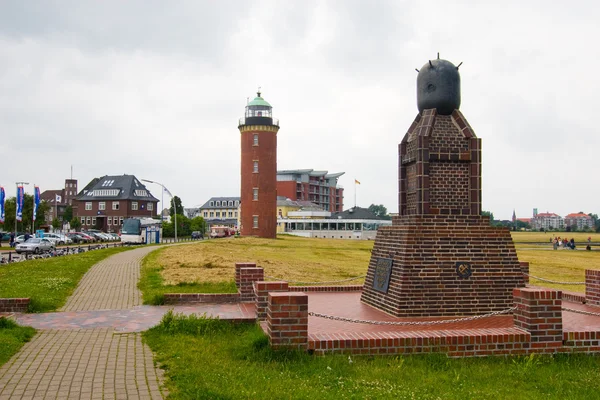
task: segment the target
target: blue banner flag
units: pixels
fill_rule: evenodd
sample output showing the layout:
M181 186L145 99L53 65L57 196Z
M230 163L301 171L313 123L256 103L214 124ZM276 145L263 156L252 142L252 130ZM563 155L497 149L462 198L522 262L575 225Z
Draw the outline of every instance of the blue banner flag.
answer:
M22 217L24 201L24 187L22 186L17 186L16 207L17 207L16 214L16 220L18 221L22 221Z
M33 221L37 220L36 219L36 215L37 211L40 201L40 190L38 186L34 186L34 195L33 214Z
M0 223L4 223L5 219L5 191L3 187L0 187Z

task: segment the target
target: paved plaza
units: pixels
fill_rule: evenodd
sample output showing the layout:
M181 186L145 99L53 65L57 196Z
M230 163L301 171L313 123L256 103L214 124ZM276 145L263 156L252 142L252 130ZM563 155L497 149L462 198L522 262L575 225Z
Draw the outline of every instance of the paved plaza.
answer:
M65 327L65 318L69 313L25 314L17 318L19 322L43 329L0 369L0 399L162 399L165 393L161 390L163 373L154 366L152 352L142 341L140 332L118 333L110 321L103 326L75 324ZM75 291L61 311L125 310L141 305L141 295L137 287L140 270L140 261L145 255L156 248L141 248L113 255L93 266L86 274ZM31 317L43 319L50 315L54 316L53 322L42 327L27 323L27 318Z

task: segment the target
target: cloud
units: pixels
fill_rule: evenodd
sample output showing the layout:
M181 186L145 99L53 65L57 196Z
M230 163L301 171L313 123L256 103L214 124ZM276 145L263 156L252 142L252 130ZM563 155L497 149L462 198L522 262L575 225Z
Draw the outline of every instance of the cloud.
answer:
M316 1L198 2L45 2L27 3L8 1L0 15L0 129L3 139L0 158L16 168L4 170L1 185L24 179L40 184L43 189L60 188L72 165L81 186L101 175L126 173L162 182L188 206L202 204L211 196L239 194L239 134L237 126L248 97L253 98L259 85L280 121L278 165L281 169L310 168L346 173L339 182L346 187L346 207L354 204L354 178L362 182L356 189L358 205L383 204L391 211L397 210L397 146L416 115L415 70L437 53L462 67L462 111L484 143L483 205L498 217L510 218L515 207L519 216L529 215L533 206L562 214L575 211L598 212L594 199L600 194L590 182L599 137L593 119L599 84L592 69L599 57L585 39L598 36L596 3L583 2L572 5L509 1L493 5L479 2Z

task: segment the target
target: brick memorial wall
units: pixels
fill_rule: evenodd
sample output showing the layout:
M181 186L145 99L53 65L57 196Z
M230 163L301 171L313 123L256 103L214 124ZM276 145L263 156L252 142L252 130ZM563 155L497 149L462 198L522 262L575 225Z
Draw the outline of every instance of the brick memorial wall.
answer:
M399 146L399 215L393 219L393 225L379 229L372 253L361 301L395 316L454 316L483 314L512 307L512 289L526 285L509 229L491 227L488 218L481 215L481 143L460 111L456 110L449 115L439 115L436 109L426 109L417 116Z

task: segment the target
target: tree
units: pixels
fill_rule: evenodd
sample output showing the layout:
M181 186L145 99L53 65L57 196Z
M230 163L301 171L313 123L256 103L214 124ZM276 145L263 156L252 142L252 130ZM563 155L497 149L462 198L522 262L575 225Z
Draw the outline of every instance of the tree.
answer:
M387 208L383 205L382 204L378 205L374 204L371 204L368 208L368 210L378 217L380 218L387 219L391 219L387 212Z
M77 217L73 217L70 221L70 226L71 228L76 230L78 232L81 226L81 222L79 218Z
M198 216L191 219L190 224L190 229L192 232L197 231L203 232L203 234L206 230L206 223L203 217L199 216Z
M65 209L63 216L63 221L71 221L73 218L73 210L71 205L68 205Z
M52 222L52 227L56 230L58 230L62 225L61 221L58 220L58 218L54 218Z
M174 215L174 204L175 204L177 211L177 215L183 215L184 213L184 209L181 200L178 196L174 196L171 200L170 212L170 216L173 217Z
M41 201L37 209L36 216L35 226L33 226L32 216L33 218L33 196L25 193L24 200L22 218L22 222L18 222L18 226L15 228L16 204L16 197L6 199L5 204L5 221L2 229L9 232L16 231L20 232L25 231L34 232L36 229L45 224L45 214L49 209L50 207L45 201Z

